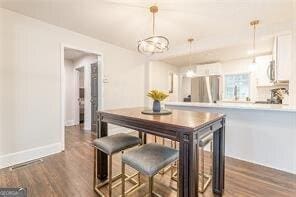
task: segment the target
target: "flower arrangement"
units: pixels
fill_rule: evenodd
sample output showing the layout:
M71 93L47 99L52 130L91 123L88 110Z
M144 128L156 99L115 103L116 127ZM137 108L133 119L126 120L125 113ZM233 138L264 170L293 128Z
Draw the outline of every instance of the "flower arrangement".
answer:
M161 109L160 102L166 99L169 95L161 91L157 90L152 90L148 92L147 96L153 99L154 100L153 103L153 112L160 112Z
M280 88L272 90L274 91L274 99L275 99L280 103L282 103L283 98L284 100L285 95L288 95L288 90L287 90L284 88Z
M161 91L157 90L152 90L146 95L156 101L162 101L166 99L169 95Z

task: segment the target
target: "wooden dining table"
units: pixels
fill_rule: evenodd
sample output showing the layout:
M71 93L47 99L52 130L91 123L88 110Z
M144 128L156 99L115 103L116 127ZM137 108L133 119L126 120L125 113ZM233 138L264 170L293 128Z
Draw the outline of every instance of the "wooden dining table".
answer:
M100 111L97 112L98 121L97 134L98 138L103 137L108 135L108 124L112 124L138 131L140 135L146 136L146 134L150 134L169 139L179 142L179 159L178 178L179 184L178 191L179 197L191 197L198 196L198 179L199 143L201 137L209 134L213 134L213 166L212 189L213 193L219 196L222 196L224 188L225 155L225 115L217 113L199 112L176 110L170 110L173 112L169 115L148 115L142 114L144 107L138 107L136 108L129 108ZM104 153L97 150L98 157L97 158L97 177L102 181L107 180L108 174L107 155Z

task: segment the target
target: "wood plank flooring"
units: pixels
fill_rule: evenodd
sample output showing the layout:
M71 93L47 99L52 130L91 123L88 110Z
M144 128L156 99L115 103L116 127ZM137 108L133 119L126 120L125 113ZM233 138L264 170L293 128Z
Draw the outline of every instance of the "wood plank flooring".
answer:
M49 156L44 158L44 162L33 164L10 171L7 169L0 170L0 187L14 187L21 186L28 188L28 196L40 197L49 196L79 196L86 197L97 196L92 188L93 166L93 148L89 145L94 137L89 133L82 132L79 126L66 128L66 149L64 152ZM232 196L236 197L241 196L288 197L296 197L296 175L289 174L284 172L249 163L230 158L226 158L226 179L224 196ZM157 175L155 179L155 191L166 197L171 197L176 196L176 192L170 189L169 185L175 186L175 183L170 182L169 173L165 175ZM114 173L120 173L120 155L117 155L114 160ZM143 188L130 196L143 196L148 188ZM205 193L200 196L213 197L210 186ZM114 190L114 196L119 196L120 192L120 186ZM210 161L207 155L206 160L207 168ZM143 182L147 181L146 177L142 177ZM130 173L132 170L128 170Z

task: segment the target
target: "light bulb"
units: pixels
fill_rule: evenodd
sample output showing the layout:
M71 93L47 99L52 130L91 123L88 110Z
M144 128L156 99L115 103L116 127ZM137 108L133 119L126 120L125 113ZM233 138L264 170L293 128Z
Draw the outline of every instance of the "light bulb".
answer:
M160 40L156 37L155 36L152 40L153 43L158 43L159 41Z
M256 60L254 58L252 62L249 66L249 70L252 72L254 72L256 70L257 66Z
M155 46L150 44L148 45L147 46L147 51L152 52L155 50Z

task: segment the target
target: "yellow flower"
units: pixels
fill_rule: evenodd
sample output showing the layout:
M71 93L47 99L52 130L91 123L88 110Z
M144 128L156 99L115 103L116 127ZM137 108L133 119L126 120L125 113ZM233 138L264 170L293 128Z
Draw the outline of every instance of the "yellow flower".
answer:
M152 90L146 95L149 97L153 99L154 100L158 101L162 101L166 99L169 95L161 91L157 90Z

